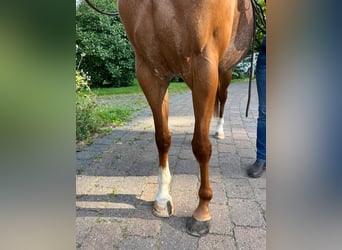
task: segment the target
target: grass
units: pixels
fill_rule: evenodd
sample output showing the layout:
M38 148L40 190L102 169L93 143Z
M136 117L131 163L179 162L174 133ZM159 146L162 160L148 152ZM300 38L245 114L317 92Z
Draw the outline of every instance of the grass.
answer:
M92 91L95 95L100 96L117 95L121 95L126 94L124 95L135 94L141 92L141 90L139 86L138 85L134 85L134 86L123 87L117 88L100 88L92 89Z
M111 124L115 126L123 125L125 121L127 121L134 111L134 109L128 108L119 107L115 108L109 107L101 107L97 113L98 116L101 120L104 126Z
M100 88L92 89L92 91L95 95L100 96L119 95L141 94L142 94L142 90L138 84L134 84L136 85L126 87L114 88ZM181 82L171 82L169 86L169 91L173 93L179 93L187 91L189 89L185 83Z
M92 89L92 91L95 95L100 96L122 95L138 94L142 94L142 91L140 87L136 81L135 82L133 86L132 86L116 88L98 88ZM171 82L168 89L170 93L180 93L190 90L184 82ZM231 83L242 82L246 82L250 79L246 78L242 78L244 79L233 79Z

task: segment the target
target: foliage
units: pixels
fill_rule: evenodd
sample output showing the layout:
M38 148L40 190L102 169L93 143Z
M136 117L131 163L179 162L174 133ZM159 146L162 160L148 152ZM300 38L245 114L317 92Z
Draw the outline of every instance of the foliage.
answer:
M249 78L250 74L251 64L251 56L253 55L247 55L243 60L236 65L233 71L233 79L238 79ZM254 76L256 65L258 54L259 53L254 53L253 62L253 78Z
M76 141L87 139L90 135L96 131L99 125L99 121L96 114L97 108L90 89L88 85L88 77L81 71L76 70Z
M264 33L259 27L262 27L266 32L266 27L263 27L261 20L258 17L256 21L257 22L256 33L256 51L258 51L263 39ZM266 0L257 0L257 1L262 9L263 15L264 13L265 20L266 22Z
M90 75L92 87L109 86L127 86L131 85L135 75L134 68L134 55L125 33L123 26L120 21L119 17L110 17L97 13L84 2L82 2L76 12L76 43L78 46L76 53L76 65L79 65L82 70ZM101 1L101 9L112 11L113 5L113 1ZM82 53L85 54L82 60Z
M76 70L76 141L85 141L89 142L97 135L105 134L109 131L111 127L122 125L131 118L132 114L138 109L128 106L121 107L117 106L100 105L96 103L96 94L90 89L88 85L89 77L81 71ZM120 88L111 88L114 89L122 89ZM109 87L104 89L110 89Z

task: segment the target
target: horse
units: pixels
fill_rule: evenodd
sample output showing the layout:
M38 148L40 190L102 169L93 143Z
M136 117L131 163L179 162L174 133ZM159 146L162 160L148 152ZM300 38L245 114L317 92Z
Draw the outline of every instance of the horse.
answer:
M189 234L195 236L203 236L209 232L211 217L209 206L213 193L209 178L209 162L212 151L209 135L209 128L212 116L220 112L220 120L223 127L223 110L227 95L227 90L232 74L232 69L246 54L250 45L254 29L254 20L252 4L250 0L160 0L118 0L118 10L128 38L134 51L136 75L140 86L152 111L155 129L155 139L159 156L159 173L158 178L159 188L153 206L152 212L155 216L164 217L169 217L174 214L174 207L170 191L171 174L169 169L168 152L171 145L171 136L168 126L168 86L174 76L180 76L185 82L192 92L192 98L195 120L194 132L191 144L193 153L199 165L200 173L199 203L186 223L186 229ZM216 131L219 138L222 131Z
M159 155L159 174L158 178L159 188L153 207L153 214L160 217L168 217L174 214L174 207L170 193L170 187L171 177L168 160L168 152L171 145L171 135L168 128L168 87L171 80L174 76L180 76L191 90L195 117L195 125L192 143L192 149L200 169L199 203L192 216L187 222L186 229L189 234L196 236L203 236L209 232L211 216L208 207L213 195L209 179L209 162L211 154L211 144L209 138L209 128L212 115L215 109L218 114L218 103L224 104L228 85L231 78L231 70L245 55L249 47L254 28L252 3L248 0L221 0L217 1L203 0L192 1L188 0L162 0L158 1L146 0L118 0L118 10L129 40L134 51L136 60L135 65L137 78L140 86L145 95L153 114L155 129L155 138ZM223 107L219 112L223 114Z

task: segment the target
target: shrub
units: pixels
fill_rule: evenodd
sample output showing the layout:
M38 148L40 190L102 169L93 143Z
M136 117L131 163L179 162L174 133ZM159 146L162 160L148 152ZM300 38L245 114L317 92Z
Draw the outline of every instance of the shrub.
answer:
M78 49L76 52L76 66L82 60L80 67L91 76L91 83L93 87L110 86L127 86L132 85L135 76L134 67L134 54L129 43L124 29L119 17L110 17L97 13L84 2L81 3L76 12L76 44L78 45ZM84 58L82 59L81 53L85 54ZM108 1L107 6L112 1Z
M76 140L78 141L88 139L92 133L94 133L99 125L100 122L97 118L97 107L94 101L89 87L87 82L88 80L87 76L82 72L76 70Z
M130 120L131 115L138 109L134 108L128 106L120 107L115 106L99 105L95 102L95 95L88 86L89 78L83 71L76 70L76 138L77 142L83 141L89 143L95 138L104 134L110 132L110 129L116 126L123 125L126 121Z
M239 79L248 78L250 73L251 65L251 55L247 55L244 59L235 66L233 70L233 79ZM253 77L255 77L255 71L258 54L259 53L254 53L253 68Z

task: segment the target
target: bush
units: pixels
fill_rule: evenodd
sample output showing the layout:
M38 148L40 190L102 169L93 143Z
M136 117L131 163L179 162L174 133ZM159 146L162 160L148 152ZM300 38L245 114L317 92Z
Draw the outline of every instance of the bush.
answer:
M233 79L240 79L247 78L250 76L251 62L251 55L247 55L244 59L235 66L233 70ZM254 53L253 68L253 77L255 77L255 71L258 54L259 53Z
M116 87L132 85L135 76L134 65L134 55L119 17L109 17L96 12L84 2L81 3L76 12L76 43L78 46L76 53L76 65L80 64L80 68L91 76L91 86L97 87L106 86L116 86ZM82 60L81 52L85 54Z
M77 142L83 141L89 143L95 138L104 134L110 132L110 129L116 126L123 125L126 121L130 120L131 115L138 109L127 106L123 107L100 105L96 104L95 99L95 94L91 90L88 85L89 78L84 72L76 70L76 138Z
M76 70L76 140L78 141L88 139L92 133L94 133L99 125L100 122L97 118L97 107L92 97L91 92L87 83L88 79L84 73Z

